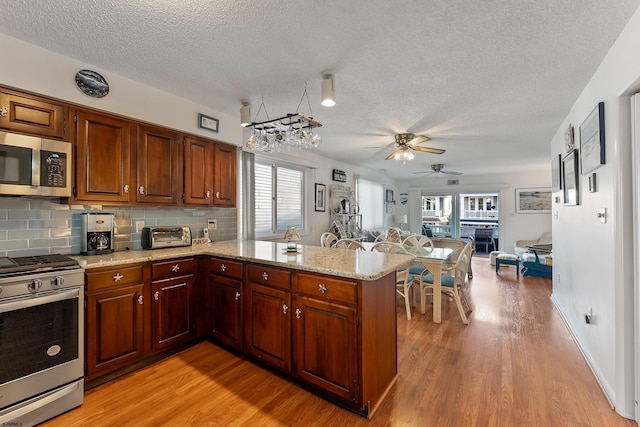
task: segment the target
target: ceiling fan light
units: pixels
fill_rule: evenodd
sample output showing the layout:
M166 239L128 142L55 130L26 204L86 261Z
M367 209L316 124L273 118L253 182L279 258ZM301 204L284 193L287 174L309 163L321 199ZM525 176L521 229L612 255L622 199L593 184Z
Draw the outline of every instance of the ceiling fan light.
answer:
M335 98L335 82L333 74L324 74L321 89L321 104L326 107L331 107L336 105Z
M241 118L240 119L241 123L240 124L244 127L248 126L251 122L251 105L249 101L242 101L242 106L240 109Z
M413 153L409 151L405 151L404 154L404 158L407 160L411 160L415 157Z

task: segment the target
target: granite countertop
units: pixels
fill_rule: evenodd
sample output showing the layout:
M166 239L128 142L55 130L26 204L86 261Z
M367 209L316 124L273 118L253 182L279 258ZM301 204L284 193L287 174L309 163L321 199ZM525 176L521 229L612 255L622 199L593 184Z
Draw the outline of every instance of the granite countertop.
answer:
M200 255L210 255L295 269L363 280L376 280L411 262L412 256L344 249L336 249L317 246L299 245L297 253L286 253L286 243L248 240L232 240L178 248L124 251L105 255L81 256L72 256L85 269L114 266Z

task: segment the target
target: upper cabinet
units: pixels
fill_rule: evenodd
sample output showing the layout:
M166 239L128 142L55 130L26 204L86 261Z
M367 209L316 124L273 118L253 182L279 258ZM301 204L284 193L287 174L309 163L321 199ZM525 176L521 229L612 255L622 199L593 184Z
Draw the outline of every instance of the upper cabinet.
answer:
M235 146L217 143L215 147L214 178L214 189L215 195L214 206L221 206L232 207L236 205L236 172L237 168L236 161L236 154L237 150Z
M37 97L26 97L13 94L8 91L0 91L0 128L6 130L30 134L47 138L52 138L64 140L68 140L68 123L69 107Z
M78 111L77 116L75 187L75 199L79 201L114 202L129 202L131 189L130 168L130 155L131 151L130 138L130 122L111 116L82 111Z
M214 142L203 139L189 136L184 139L184 177L183 181L184 185L184 203L196 205L211 206L213 203L213 166Z
M164 128L142 125L137 125L135 152L137 157L136 166L136 201L144 203L165 204L175 204L179 203L180 177L180 147L177 133Z

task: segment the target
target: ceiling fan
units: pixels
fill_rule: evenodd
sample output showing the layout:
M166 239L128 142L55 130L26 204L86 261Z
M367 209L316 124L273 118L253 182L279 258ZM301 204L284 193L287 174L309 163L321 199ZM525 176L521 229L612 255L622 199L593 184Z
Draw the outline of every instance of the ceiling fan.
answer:
M416 174L428 174L430 175L434 174L455 175L462 175L463 173L461 172L445 170L444 168L444 164L431 164L431 171L417 172L413 172Z
M425 152L435 154L443 154L446 150L430 147L422 146L418 145L431 139L429 137L421 135L416 136L414 133L401 133L395 135L395 142L388 146L396 146L396 150L388 156L385 160L395 159L404 161L414 159L413 151Z

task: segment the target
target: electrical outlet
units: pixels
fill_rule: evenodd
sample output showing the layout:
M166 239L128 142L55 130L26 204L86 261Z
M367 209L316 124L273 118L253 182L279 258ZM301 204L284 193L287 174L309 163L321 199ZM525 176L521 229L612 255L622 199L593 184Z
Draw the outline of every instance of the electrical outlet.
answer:
M143 221L136 221L136 231L137 233L141 233L145 225L145 222Z
M208 224L207 228L212 229L217 229L217 220L213 219L214 220L208 220Z

